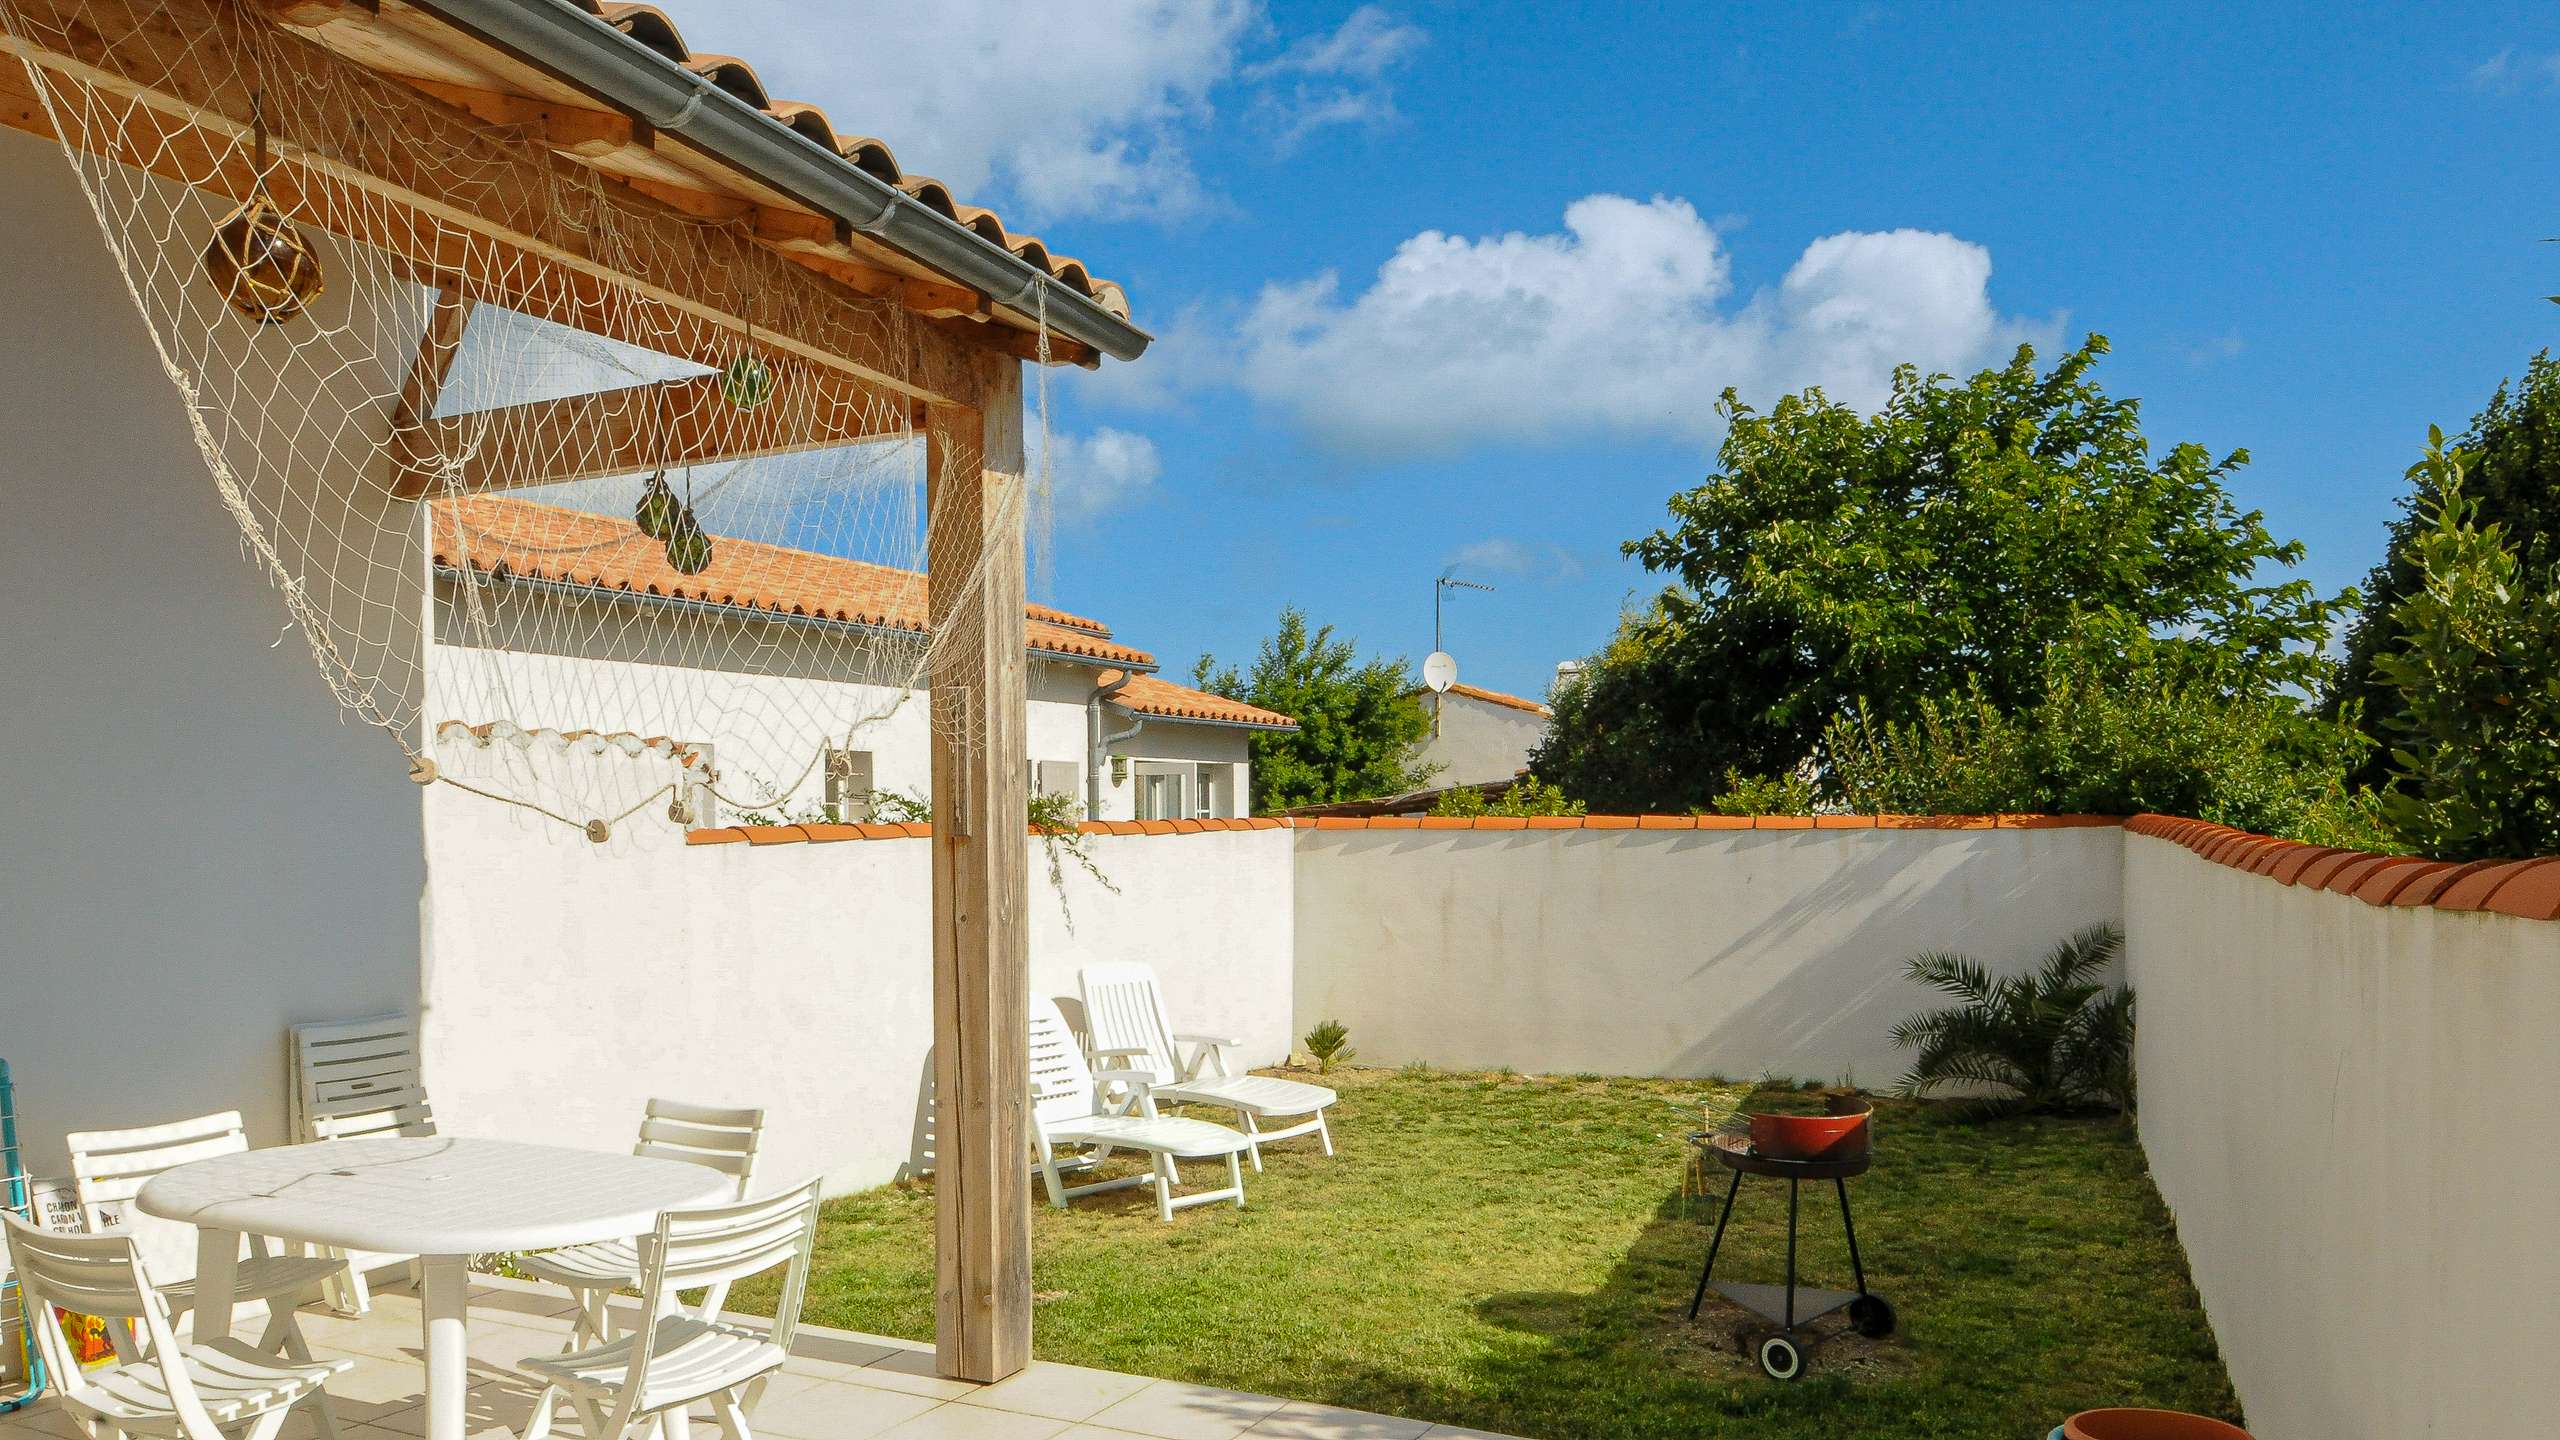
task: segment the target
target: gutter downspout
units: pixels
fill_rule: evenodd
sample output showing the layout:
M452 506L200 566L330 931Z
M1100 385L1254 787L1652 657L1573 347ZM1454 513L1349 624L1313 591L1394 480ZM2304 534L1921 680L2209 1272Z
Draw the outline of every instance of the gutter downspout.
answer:
M1106 734L1103 730L1102 706L1120 693L1134 678L1132 671L1124 668L1117 672L1117 678L1101 684L1089 695L1087 702L1090 750L1087 767L1086 815L1088 819L1099 819L1102 806L1103 775L1109 760L1109 747L1134 737L1145 727L1145 718L1123 709L1131 722L1127 729Z
M1025 312L1035 308L1034 291L1047 289L1050 328L1117 360L1135 360L1152 337L1030 263L1003 250L801 134L564 0L414 0L418 7L664 131L687 139L762 181L989 298L990 303Z

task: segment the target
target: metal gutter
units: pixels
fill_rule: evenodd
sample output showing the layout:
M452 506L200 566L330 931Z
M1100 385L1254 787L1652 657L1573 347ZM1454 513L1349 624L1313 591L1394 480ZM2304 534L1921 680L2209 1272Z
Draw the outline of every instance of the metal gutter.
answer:
M1028 314L1038 310L1037 288L1047 287L1047 318L1052 330L1123 362L1138 359L1152 340L1147 333L1047 274L722 89L708 79L683 68L565 0L408 0L412 4L667 132L683 136L766 185L792 196L1007 308Z
M758 621L834 633L854 633L922 648L930 643L929 633L919 629L838 619L692 598L527 576L511 572L495 573L437 562L430 567L436 580L485 586L506 585L580 601L600 601L714 616L736 622ZM1026 645L1029 657L1089 667L1101 666L1154 674L1158 664L1111 660Z

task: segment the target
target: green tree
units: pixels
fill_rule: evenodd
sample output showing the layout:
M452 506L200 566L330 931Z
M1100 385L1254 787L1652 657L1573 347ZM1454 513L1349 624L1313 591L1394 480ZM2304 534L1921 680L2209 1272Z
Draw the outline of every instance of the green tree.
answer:
M1431 814L1442 817L1550 817L1581 816L1587 813L1584 803L1569 799L1561 789L1532 775L1523 777L1489 800L1480 787L1464 786L1444 792L1435 803Z
M1359 657L1354 641L1335 638L1331 625L1311 629L1303 612L1292 606L1281 611L1277 633L1261 643L1252 666L1242 674L1204 654L1194 666L1194 684L1295 718L1301 728L1291 733L1255 732L1250 741L1256 814L1297 806L1395 795L1421 787L1434 768L1416 764L1416 750L1430 731L1430 715L1410 696L1409 668L1402 657Z
M1780 774L1813 753L1831 722L1859 710L1889 724L1916 720L1925 702L1968 694L2006 714L2036 703L2047 683L2047 653L2070 639L2112 655L2142 649L2180 682L2234 695L2263 695L2326 678L2317 647L2351 592L2327 599L2283 571L2303 555L2232 501L2225 482L2247 457L2180 443L2155 459L2139 427L2138 402L2108 396L2091 374L2107 343L2095 334L2046 372L2023 345L2011 362L1961 383L1902 367L1886 404L1868 417L1811 389L1760 413L1725 393L1730 428L1707 482L1670 500L1671 524L1623 548L1674 585L1624 621L1610 648L1564 696L1534 769L1594 804L1689 809L1712 802L1728 773Z
M2409 538L2417 584L2387 612L2394 643L2371 656L2371 671L2387 702L2382 708L2394 732L2391 785L2383 797L2384 813L2405 844L2442 859L2516 858L2560 853L2560 562L2529 560L2468 492L2464 454L2446 447L2441 431L2431 431L2428 455L2417 469L2422 527Z
M2528 571L2560 560L2560 366L2547 350L2532 357L2520 386L2503 383L2451 448L2464 454L2463 494L2477 525L2498 525ZM2390 770L2389 749L2401 743L2399 725L2407 717L2399 692L2378 673L2377 658L2399 646L2402 636L2393 611L2422 586L2419 546L2436 529L2423 461L2412 469L2385 556L2365 581L2365 607L2347 633L2344 657L2329 697L2331 714L2358 715L2365 732L2379 742L2359 778L2379 784Z

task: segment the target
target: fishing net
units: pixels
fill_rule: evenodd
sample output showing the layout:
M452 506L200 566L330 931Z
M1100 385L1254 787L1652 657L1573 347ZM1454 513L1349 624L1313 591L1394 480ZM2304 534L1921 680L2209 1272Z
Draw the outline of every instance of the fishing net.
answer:
M422 125L412 93L240 8L128 3L92 25L43 0L0 0L0 26L19 55L69 56L11 75L59 139L174 388L221 501L345 714L387 736L386 764L603 840L637 820L676 825L820 811L861 784L923 790L924 736L975 724L968 704L921 701L937 650L975 637L927 631L926 545L935 495L980 500L975 485L932 486L926 465L980 467L975 440L929 448L914 396L876 377L948 361L951 343L894 299L867 300L771 253L749 217L687 219L683 245L667 243L668 213L583 165L552 161L543 132L439 111ZM1034 478L1001 476L989 526L1020 525L1025 504L1046 510L1045 461ZM473 215L560 240L548 253L495 238ZM907 775L856 774L851 756L911 755ZM780 337L844 335L841 352ZM420 193L468 200L447 210L413 203ZM943 579L974 592L983 572ZM541 178L501 189L485 176Z

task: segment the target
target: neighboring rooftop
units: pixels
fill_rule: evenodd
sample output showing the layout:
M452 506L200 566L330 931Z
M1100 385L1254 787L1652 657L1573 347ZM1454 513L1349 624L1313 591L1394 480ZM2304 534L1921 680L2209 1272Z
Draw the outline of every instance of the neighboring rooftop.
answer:
M1552 714L1548 706L1540 702L1522 697L1453 681L1446 693L1545 716Z
M914 571L733 537L718 537L709 567L687 577L668 564L664 544L640 534L624 519L507 496L477 495L432 502L433 562L444 570L586 588L604 592L729 606L759 614L800 616L924 636L929 618L927 577ZM1151 653L1119 643L1102 621L1036 603L1025 605L1029 648L1034 652L1131 671L1118 703L1137 714L1261 729L1296 729L1296 722L1284 715L1142 673L1157 663Z

